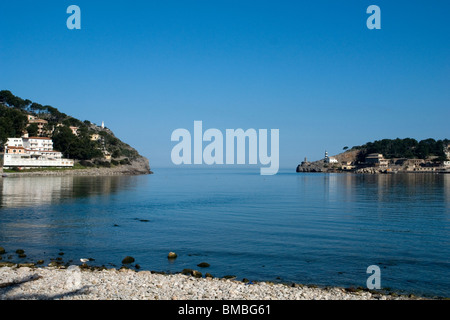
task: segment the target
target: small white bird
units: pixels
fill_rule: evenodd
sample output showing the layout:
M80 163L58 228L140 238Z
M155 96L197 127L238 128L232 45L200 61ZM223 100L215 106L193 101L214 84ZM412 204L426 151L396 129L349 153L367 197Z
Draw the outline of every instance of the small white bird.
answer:
M83 258L79 260L84 263L85 263L89 261L89 259L83 259Z

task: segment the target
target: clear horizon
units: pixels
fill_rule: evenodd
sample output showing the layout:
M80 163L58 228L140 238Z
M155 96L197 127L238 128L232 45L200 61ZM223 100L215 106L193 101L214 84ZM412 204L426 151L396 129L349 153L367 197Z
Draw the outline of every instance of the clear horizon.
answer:
M280 169L294 169L306 157L312 161L321 159L326 149L330 155L340 154L345 146L351 147L386 138L447 139L450 93L450 28L447 19L450 3L417 1L320 1L315 3L286 1L276 2L209 1L136 2L131 5L118 2L84 0L75 2L59 1L18 1L0 4L0 65L3 75L0 81L0 90L10 90L14 95L45 105L50 105L71 116L99 124L103 121L122 141L129 144L149 159L152 168L176 167L171 163L171 151L175 143L170 140L171 134L177 128L193 129L194 120L202 120L205 128L230 129L280 129ZM381 30L368 30L366 8L373 3L381 7ZM68 30L66 8L73 3L81 8L81 30Z

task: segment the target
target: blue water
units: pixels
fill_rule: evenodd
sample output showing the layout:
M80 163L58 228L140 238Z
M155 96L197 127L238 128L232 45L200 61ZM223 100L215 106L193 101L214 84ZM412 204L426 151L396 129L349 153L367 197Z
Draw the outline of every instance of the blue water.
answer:
M0 179L0 245L9 252L3 256L3 261L25 262L45 259L47 264L62 251L64 260L79 264L79 258L95 258L90 264L120 267L124 256L133 256L143 270L178 272L186 267L219 276L234 275L239 279L262 280L348 287L366 286L368 265L378 265L381 269L381 286L398 292L432 296L450 296L450 175L420 174L373 175L301 173L282 171L274 176L261 176L258 169L176 169L158 169L154 175L125 177L28 177ZM20 260L13 251L24 248L27 257ZM178 254L177 260L169 261L166 256L171 250ZM196 266L203 261L209 263L211 267L203 269Z

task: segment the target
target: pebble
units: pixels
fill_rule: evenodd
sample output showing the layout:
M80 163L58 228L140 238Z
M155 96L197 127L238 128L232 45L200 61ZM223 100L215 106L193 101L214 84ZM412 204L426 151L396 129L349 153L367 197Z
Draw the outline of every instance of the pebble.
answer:
M366 293L362 294L346 291L341 288L317 288L260 282L250 285L234 280L214 278L196 278L190 275L176 274L163 275L146 271L136 271L125 269L119 271L115 269L97 270L81 269L77 266L71 266L65 269L60 269L56 267L30 268L25 267L21 268L6 266L0 268L0 300L51 300L55 299L66 300L130 300L137 299L178 300L318 300L398 300L423 299L418 297L396 296ZM20 282L20 285L9 286L4 284ZM34 279L27 281L23 279Z

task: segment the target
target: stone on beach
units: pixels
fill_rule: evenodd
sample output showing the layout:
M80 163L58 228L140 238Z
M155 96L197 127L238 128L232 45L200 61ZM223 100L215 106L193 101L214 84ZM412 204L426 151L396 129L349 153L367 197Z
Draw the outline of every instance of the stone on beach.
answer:
M180 274L164 275L147 271L136 271L128 269L118 270L114 269L82 270L77 267L69 267L65 269L53 268L31 268L25 265L21 268L0 266L0 300L8 299L19 300L38 298L44 300L48 299L73 300L129 300L133 299L146 300L223 300L262 300L266 299L279 300L396 300L425 299L416 296L386 295L376 292L361 291L349 292L342 288L335 287L329 288L316 288L305 286L294 286L282 284L271 284L260 282L247 285L243 282L216 278L197 278ZM28 279L19 285L10 286L24 279ZM71 286L67 288L68 278Z
M200 278L202 277L202 273L196 270L192 270L191 274L193 277Z

